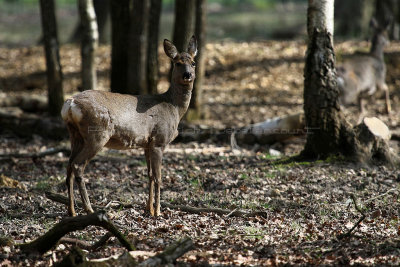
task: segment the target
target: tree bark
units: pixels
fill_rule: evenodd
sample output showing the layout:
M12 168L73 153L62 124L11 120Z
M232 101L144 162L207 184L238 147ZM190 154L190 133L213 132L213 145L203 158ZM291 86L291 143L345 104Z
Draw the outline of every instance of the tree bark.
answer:
M98 44L98 30L95 11L93 5L93 0L78 0L78 8L79 10L82 28L81 43L81 58L82 62L81 66L81 70L82 90L96 89L97 79L95 63L95 54Z
M336 80L335 61L335 56L332 43L333 29L333 8L334 0L309 0L307 25L309 37L304 76L304 108L306 124L306 128L308 133L305 147L301 155L307 158L325 158L331 155L341 154L346 156L355 161L370 164L376 164L376 159L383 163L393 163L397 158L389 149L387 141L380 136L375 135L370 128L360 125L352 128L345 118L339 107L338 100L339 91Z
M43 34L46 63L46 67L48 90L49 113L53 116L59 116L64 100L62 82L63 77L59 54L59 46L56 21L54 0L40 0L41 19L42 23Z
M149 19L149 26L148 36L147 71L147 75L148 93L153 94L157 94L157 87L159 79L158 56L159 28L160 20L162 5L162 0L151 0L150 6Z
M147 93L147 55L148 23L150 0L133 0L133 6L131 18L130 32L129 36L130 44L128 51L128 56L129 60L128 65L128 93L135 95L143 94Z
M99 42L102 43L106 43L107 41L107 35L108 31L107 30L108 28L106 27L109 20L110 8L110 1L108 0L93 0L93 3L96 16L97 26L98 24ZM82 30L82 26L80 22L81 21L79 21L69 39L69 42L76 43L81 40Z
M173 42L176 47L178 51L186 51L187 47L186 46L188 43L190 38L193 34L194 22L195 0L175 0L175 16L173 34ZM171 64L170 73L169 78L172 74L172 62Z
M128 40L130 24L130 0L119 0L117 1L110 1L111 5L112 41L111 64L111 91L121 93L128 93L128 71L127 73L128 63L127 52L129 48L129 42Z
M189 121L196 119L202 118L202 109L201 111L202 103L202 86L205 69L204 63L205 61L205 57L206 29L206 11L207 9L206 4L206 0L196 0L196 5L195 28L195 35L197 39L198 53L196 59L196 79L195 79L190 103L189 108L186 114L186 119Z

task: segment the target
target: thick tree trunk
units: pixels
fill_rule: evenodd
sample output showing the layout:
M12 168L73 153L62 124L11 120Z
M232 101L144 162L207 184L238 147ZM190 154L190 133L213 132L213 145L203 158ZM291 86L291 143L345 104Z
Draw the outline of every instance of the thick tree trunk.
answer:
M47 75L48 91L49 113L54 116L59 116L64 100L63 94L62 79L62 70L60 62L59 51L59 45L57 31L57 26L55 14L55 9L54 0L40 0L41 17L44 41L44 45L46 60L46 69Z
M206 0L196 0L196 7L195 30L195 35L197 39L198 49L198 53L196 61L196 76L192 93L191 101L187 112L186 119L190 121L190 120L197 119L201 118L202 114L202 109L201 111L202 103L202 86L205 69L204 63L205 59L204 52L205 52L206 34Z
M127 73L128 63L127 52L129 48L129 41L128 41L130 21L130 0L120 0L116 1L111 1L111 11L112 33L112 41L111 64L111 91L121 93L128 93L128 71Z
M178 51L186 51L187 47L186 46L188 43L191 36L193 35L194 23L195 0L175 0L175 15L173 35L173 41ZM171 64L170 73L169 77L171 77L172 71L172 62Z
M159 78L158 57L158 40L160 19L162 6L162 0L151 0L149 16L149 25L148 38L147 69L147 73L148 93L157 94L157 87Z
M98 44L98 31L95 11L93 5L93 0L78 0L78 5L80 16L82 28L81 45L81 60L82 58L81 70L82 90L96 89L97 79L95 63L95 54Z
M384 163L392 163L397 157L390 151L386 140L377 134L369 127L364 127L362 124L352 128L345 118L339 107L338 98L339 93L336 80L335 61L335 57L332 43L333 29L333 0L309 0L308 15L308 32L309 40L305 66L304 97L304 107L306 124L306 128L308 133L305 147L301 155L308 158L325 158L331 155L342 154L356 161L366 163L377 163L374 161L379 160Z
M133 0L133 6L131 20L129 39L130 40L128 54L129 61L128 64L128 90L130 94L138 95L147 93L147 59L148 17L150 4L150 0Z

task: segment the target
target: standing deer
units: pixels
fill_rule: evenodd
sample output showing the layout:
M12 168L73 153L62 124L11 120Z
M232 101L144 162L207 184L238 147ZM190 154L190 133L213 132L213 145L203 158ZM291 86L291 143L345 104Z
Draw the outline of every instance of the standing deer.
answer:
M354 103L357 99L360 112L359 122L361 119L365 112L365 97L374 94L377 89L385 91L386 111L389 115L391 109L389 91L387 84L385 83L386 71L386 66L384 60L384 46L388 43L387 32L387 25L383 28L377 23L375 19L371 19L371 26L373 29L373 34L370 52L365 54L360 53L353 56L337 68L338 83L340 95L339 99L342 105L347 105Z
M91 90L80 93L65 101L61 113L62 117L66 124L70 135L71 145L71 153L67 169L67 176L66 180L69 200L68 207L68 213L71 217L76 215L74 205L74 176L87 214L93 212L88 196L83 178L84 169L88 162L104 147L122 150L140 147L144 148L149 180L149 192L147 204L147 209L152 216L160 216L160 194L162 158L164 149L178 134L177 128L180 120L187 110L190 101L195 75L195 64L194 59L197 53L197 42L194 36L190 39L187 52L178 53L176 47L168 40L164 40L164 50L167 56L171 58L174 64L173 68L170 88L167 92L157 95L142 95L136 96ZM154 205L154 190L155 192L155 208Z

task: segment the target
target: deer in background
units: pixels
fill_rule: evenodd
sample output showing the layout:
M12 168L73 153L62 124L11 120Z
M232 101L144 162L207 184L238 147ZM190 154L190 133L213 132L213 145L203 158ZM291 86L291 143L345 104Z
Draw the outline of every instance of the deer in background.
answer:
M68 213L71 217L76 215L74 204L74 178L77 183L86 213L93 213L83 178L84 170L88 162L104 147L121 150L130 149L140 147L144 149L149 179L149 192L147 204L147 209L151 215L156 216L160 215L160 194L162 158L164 149L178 134L177 128L179 122L187 110L190 102L195 74L195 64L194 59L197 53L197 42L194 36L190 39L187 52L178 53L176 48L169 40L164 40L164 50L167 56L171 58L174 64L173 68L170 88L167 92L157 95L142 95L136 96L92 90L82 92L65 101L61 113L70 134L71 152L67 168L67 175L66 179L69 200L68 207Z
M365 112L365 98L374 94L377 89L385 91L386 111L389 115L391 111L389 88L385 82L386 72L386 66L384 60L384 48L387 43L388 45L387 29L389 23L383 27L380 26L375 19L372 19L370 25L373 30L370 52L365 54L357 53L337 67L337 72L339 91L340 94L339 99L342 105L348 105L354 103L357 99L360 112L359 119L360 122Z

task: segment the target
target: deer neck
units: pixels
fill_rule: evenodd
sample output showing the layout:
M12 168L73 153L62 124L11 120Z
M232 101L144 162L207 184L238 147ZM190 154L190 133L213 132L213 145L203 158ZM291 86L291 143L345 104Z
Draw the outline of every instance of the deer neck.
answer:
M370 51L370 54L374 57L380 60L383 60L384 58L384 45L380 44L379 44L374 40L372 43Z
M180 119L181 119L187 110L189 106L193 87L193 83L191 83L187 85L175 84L171 85L171 86L167 92L167 93L170 98L171 103L178 109Z

